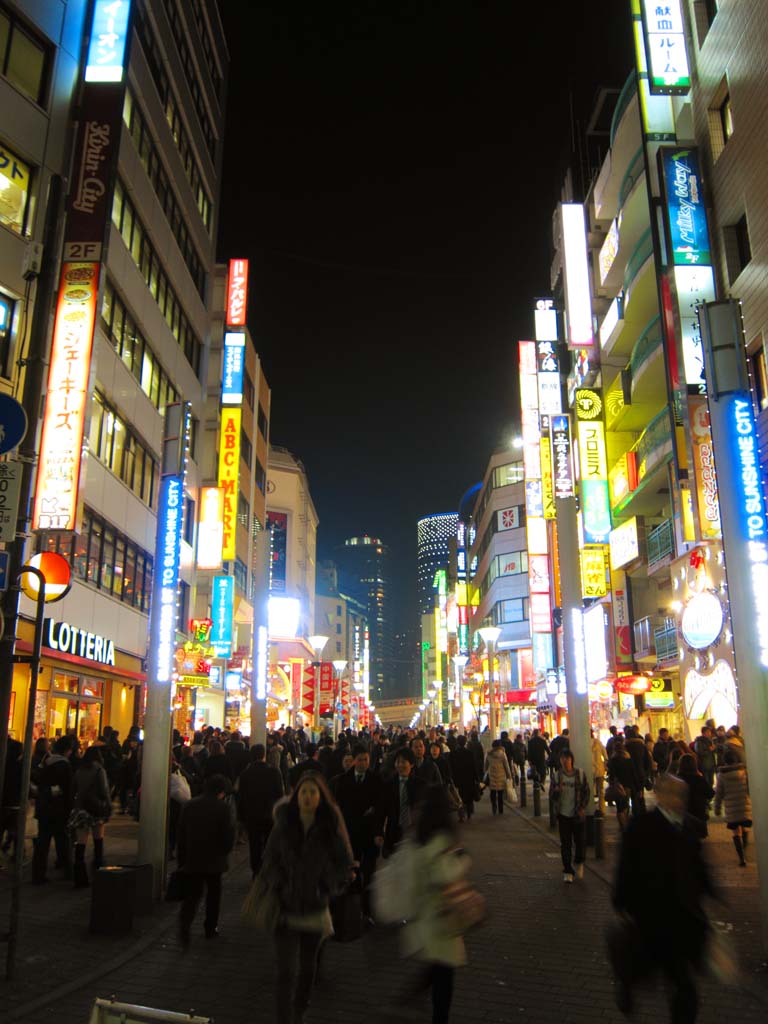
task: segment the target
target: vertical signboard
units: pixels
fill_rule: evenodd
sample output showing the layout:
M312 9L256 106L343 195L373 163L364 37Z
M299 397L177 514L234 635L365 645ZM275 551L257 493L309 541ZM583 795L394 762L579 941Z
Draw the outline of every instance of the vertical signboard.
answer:
M224 337L224 344L221 399L222 405L241 405L243 400L243 388L245 353L245 333L241 331L226 331Z
M588 389L578 389L575 396L575 407L578 426L582 508L584 538L585 544L607 544L611 529L611 522L606 449L602 399L598 392Z
M655 0L641 0L643 26L648 64L648 77L651 94L675 94L686 95L690 90L691 81L685 35L685 24L681 0L669 0L663 4Z
M223 493L223 537L222 556L224 560L234 560L236 552L236 536L241 429L241 409L237 407L223 407L221 415L221 430L219 454L219 476L218 485Z
M212 596L211 613L212 625L210 637L211 645L215 650L217 657L230 657L232 648L234 617L234 576L215 576L212 582Z
M285 591L286 587L287 557L287 534L288 516L286 512L267 511L267 528L270 532L270 592L281 593Z
M229 264L226 303L226 324L230 326L245 326L246 322L247 308L248 260L244 259L230 259Z
M585 219L583 205L575 203L564 203L560 205L563 267L564 273L567 326L567 344L570 349L592 348L595 342L592 318Z
M721 530L720 509L708 404L705 397L690 397L689 402L689 415L691 430L691 435L701 537L708 540L719 539L722 535Z
M200 510L197 539L197 565L199 569L221 569L222 559L224 524L224 493L220 487L202 487L200 491Z
M550 421L553 461L553 478L555 497L561 499L575 496L575 489L571 433L571 424L570 415L566 413L552 416Z
M92 19L91 32L84 76L86 82L121 82L123 78L128 37L131 1L127 0L95 0Z
M149 648L153 656L149 678L152 683L170 684L173 672L181 543L183 522L183 476L174 474L163 478L160 489L157 533L158 539L156 565L153 584L152 606L153 610Z

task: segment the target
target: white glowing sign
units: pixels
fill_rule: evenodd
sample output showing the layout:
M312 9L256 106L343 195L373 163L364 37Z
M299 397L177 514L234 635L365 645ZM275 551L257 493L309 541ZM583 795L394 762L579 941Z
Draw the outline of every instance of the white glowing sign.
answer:
M697 306L715 299L714 267L707 265L681 266L674 267L674 274L680 317L681 334L686 383L697 388L700 393L705 393L704 362L703 349L696 311Z
M573 651L575 666L575 685L576 693L580 695L587 695L588 687L585 644L584 617L582 610L578 608L571 608L573 640Z
M594 344L594 338L590 294L586 231L583 206L579 204L561 204L563 255L567 324L567 342L569 348L591 348Z
M669 0L663 4L655 0L642 0L643 23L645 31L646 52L649 65L649 83L651 93L664 94L686 94L690 89L691 81L686 47L684 19L681 0Z
M273 637L292 638L297 636L301 612L300 600L296 598L271 596L268 600L268 613L269 635Z
M605 678L608 670L606 643L605 615L602 605L596 605L583 613L583 625L587 682L594 683Z
M262 625L257 628L256 657L256 700L265 700L267 693L268 657L268 635L267 628Z
M694 595L684 609L681 619L681 631L683 638L687 645L695 650L703 650L715 643L722 631L725 620L725 614L721 603L715 594L709 591L704 591Z
M611 570L617 569L630 563L639 557L639 535L637 518L633 517L611 531L609 537Z
M200 512L197 543L197 565L199 569L219 569L222 565L222 558L224 527L223 523L224 515L224 493L222 488L216 487L202 487L200 494Z
M95 0L91 28L91 33L85 70L85 82L121 82L123 77L130 10L130 0Z

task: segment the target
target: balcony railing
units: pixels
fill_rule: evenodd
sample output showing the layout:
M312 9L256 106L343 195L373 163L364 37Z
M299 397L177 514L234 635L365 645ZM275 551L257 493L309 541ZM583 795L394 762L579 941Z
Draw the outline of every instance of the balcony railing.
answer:
M633 627L634 635L634 651L636 657L641 657L653 653L654 649L653 637L654 635L654 620L649 616L636 620Z
M640 147L632 159L629 167L624 176L619 189L618 206L620 211L623 207L627 198L637 182L645 172L645 160L643 147Z
M679 660L679 644L677 627L673 619L666 619L663 626L654 630L654 639L657 661L659 663L670 662Z
M627 264L624 276L624 290L628 293L631 289L632 284L639 271L653 252L653 241L650 228L648 228L640 238Z
M613 114L610 132L610 145L613 147L618 127L625 112L632 100L636 94L636 78L634 70L630 74L624 85L620 94Z
M660 316L655 316L646 326L633 348L630 360L630 365L633 377L637 375L640 368L645 361L661 344Z
M672 428L668 408L664 408L653 419L634 446L636 457L639 481L649 474L664 458L671 455Z
M672 520L666 520L647 534L647 558L649 571L655 565L668 557L675 557L675 540Z

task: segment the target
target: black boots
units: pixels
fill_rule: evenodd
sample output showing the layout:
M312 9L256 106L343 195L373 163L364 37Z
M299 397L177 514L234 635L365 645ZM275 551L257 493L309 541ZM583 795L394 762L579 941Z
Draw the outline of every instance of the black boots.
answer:
M733 842L739 857L740 866L746 866L746 862L744 854L744 844L741 835L735 834L733 836Z
M88 887L89 881L85 861L85 844L77 843L74 848L74 864L73 868L74 888Z

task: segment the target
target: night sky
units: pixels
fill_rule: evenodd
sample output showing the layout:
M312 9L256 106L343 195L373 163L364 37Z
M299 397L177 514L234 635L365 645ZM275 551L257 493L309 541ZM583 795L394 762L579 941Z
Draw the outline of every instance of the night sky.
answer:
M632 63L629 0L581 0L526 4L519 0L300 2L292 0L219 0L231 55L219 256L251 259L249 323L273 390L271 438L303 460L320 520L319 555L326 558L345 536L371 532L390 544L394 557L395 594L401 622L415 622L416 519L425 513L456 510L461 494L482 476L489 454L517 432L516 340L532 333L531 299L549 292L551 217L572 152L571 118L584 125L599 86L622 86Z

